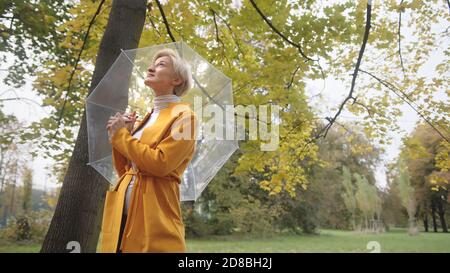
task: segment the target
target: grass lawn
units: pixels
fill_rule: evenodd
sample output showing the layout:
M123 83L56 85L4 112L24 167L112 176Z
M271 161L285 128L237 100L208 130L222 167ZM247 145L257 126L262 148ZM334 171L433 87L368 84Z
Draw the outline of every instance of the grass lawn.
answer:
M34 243L23 242L17 243L10 242L8 241L0 240L0 253L38 253L40 250L40 244Z
M330 230L322 230L319 235L279 235L271 238L263 239L247 239L234 236L216 237L205 239L187 239L187 252L264 252L268 253L275 252L371 252L367 248L367 243L371 241L376 241L380 244L381 252L445 252L450 253L450 234L438 233L421 233L417 236L412 237L408 235L405 230L399 229L381 234L359 234L354 232ZM0 252L39 252L40 248L40 244L28 244L26 243L16 244L0 241Z
M407 234L405 230L395 230L381 234L359 234L354 232L331 230L322 230L319 235L282 235L267 239L250 240L236 239L231 238L203 240L204 239L187 240L188 252L295 252L319 252L323 253L344 252L371 252L367 247L368 242L373 241L377 241L380 245L381 252L446 252L450 253L450 234L438 233L421 233L417 236L412 237Z

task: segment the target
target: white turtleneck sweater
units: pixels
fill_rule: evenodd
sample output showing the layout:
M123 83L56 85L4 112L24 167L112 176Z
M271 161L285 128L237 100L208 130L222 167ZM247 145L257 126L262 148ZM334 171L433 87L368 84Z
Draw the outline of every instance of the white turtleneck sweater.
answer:
M145 125L138 130L138 131L133 134L133 137L140 140L144 129L152 125L156 120L161 110L167 108L169 102L180 102L181 98L177 96L172 94L166 95L161 95L154 98L154 105L153 112L148 120ZM135 179L135 175L133 175L132 179L127 189L125 199L125 203L124 214L128 214L129 205L130 203L132 190ZM132 162L132 167L133 165L134 170L137 170L137 166Z

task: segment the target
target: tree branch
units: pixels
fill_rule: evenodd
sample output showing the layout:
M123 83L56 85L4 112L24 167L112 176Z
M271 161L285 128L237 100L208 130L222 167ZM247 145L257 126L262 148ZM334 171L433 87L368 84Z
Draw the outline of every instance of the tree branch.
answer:
M14 93L15 97L11 98L0 99L0 103L2 101L12 101L17 100L25 102L25 103L30 102L31 102L39 106L41 110L47 114L49 114L48 112L43 109L41 104L36 101L35 100L23 97L19 97L19 96L15 90L11 88L9 89L8 89L0 95L0 97L4 95L8 92L10 92Z
M449 139L443 134L433 125L429 119L428 119L413 105L414 101L404 92L390 83L387 82L383 80L371 73L360 69L358 70L370 76L375 79L391 91L406 103L424 120L445 140L449 143ZM402 95L398 94L397 92L401 93Z
M9 29L12 30L13 26L13 23L16 18L14 14L10 19L12 19L10 21L10 25Z
M155 1L157 4L159 10L163 19L163 22L166 27L166 29L172 41L172 42L176 42L176 41L172 33L163 9L161 5L159 0L155 0Z
M90 32L90 30L94 23L96 18L100 12L101 9L105 1L106 0L102 0L99 4L96 11L91 20L88 26L88 28L84 36L82 46L79 52L69 79L68 87L64 100L63 105L58 118L54 136L52 137L54 138L56 137L58 129L59 129L65 109L71 90L72 81L74 77L79 62L81 58L81 56L83 52Z
M293 73L292 73L290 82L286 85L286 89L290 89L291 85L292 86L294 79L295 76L297 72L300 68L300 66L297 66Z
M212 11L213 16L213 20L215 28L216 39L218 43L222 44L223 47L225 47L225 46L222 40L220 39L219 34L218 26L216 20L216 15L214 10L210 9L211 13Z
M325 82L325 74L320 64L319 59L315 60L307 56L306 55L303 51L301 45L292 41L278 30L267 17L266 17L253 0L248 0L250 1L252 5L261 17L275 33L279 35L284 41L298 49L299 52L302 57L306 59L306 62L310 61L317 62L317 66L322 76L323 81Z
M400 59L401 66L402 68L403 76L405 76L405 70L403 62L403 60L401 52L401 20L402 16L403 8L401 7L404 1L405 0L401 0L400 4L398 5L400 6L399 11L398 29L398 52Z
M231 63L228 58L225 51L225 46L224 42L220 39L219 35L219 31L216 19L216 14L214 10L212 9L210 9L213 15L213 20L215 28L216 39L218 43L222 45L222 55L226 60L228 64L229 67L231 67Z
M312 137L303 147L300 153L303 153L307 149L309 145L313 143L321 137L325 138L328 132L332 126L336 121L338 117L341 113L346 103L352 99L354 103L356 100L353 96L353 94L359 69L365 49L370 31L371 25L371 20L372 2L373 1L369 0L367 4L365 31L364 33L363 40L355 67L352 79L351 87L348 95L340 105L338 110L334 117L328 117L326 118L329 123L325 126L319 130L319 132Z
M374 118L372 114L372 111L364 104L359 102L355 99L353 103L359 105L364 108L372 119Z
M222 17L212 8L210 6L210 10L212 10L215 14L225 25L228 29L231 35L234 42L235 43L240 54L243 56L245 55L242 50L241 47L241 46L237 38L232 30L232 29L228 22Z
M154 23L154 22L152 18L151 14L153 10L153 6L151 2L150 1L147 5L147 8L148 12L147 12L149 16L148 16L150 23L152 26L154 30L155 30L159 37L162 37L161 33L159 31Z
M321 131L318 136L319 138L322 134L325 138L329 130L338 117L341 113L346 103L351 99L355 100L353 94L359 69L368 39L370 31L371 25L371 12L372 10L371 1L369 0L367 4L366 22L364 35L363 40L355 67L352 79L351 86L348 96L344 100L339 107L337 112L334 117L330 118L328 123Z
M22 101L28 101L33 103L39 106L43 106L42 105L34 100L28 98L22 97L13 97L15 98L10 98L0 99L0 102L7 101L13 101L17 100Z
M342 124L336 121L335 123L337 123L335 124L343 128L346 132L350 134L354 134L355 133L351 130L347 128Z
M288 38L277 29L272 23L262 12L253 0L248 0L250 1L252 5L261 17L273 31L279 35L285 41L298 49L300 54L306 59L309 61L316 61L310 58L311 57L306 56L301 47L299 44L295 43Z

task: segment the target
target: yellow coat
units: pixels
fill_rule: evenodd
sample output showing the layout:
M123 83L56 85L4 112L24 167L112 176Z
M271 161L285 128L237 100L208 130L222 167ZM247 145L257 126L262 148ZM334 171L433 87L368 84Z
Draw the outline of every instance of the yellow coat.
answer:
M155 123L151 126L144 129L140 140L135 139L125 127L116 131L111 140L113 148L113 160L114 166L120 177L116 187L106 193L102 224L102 237L101 248L102 252L116 252L117 247L120 242L122 252L185 252L185 233L180 206L180 193L179 186L183 173L194 155L197 120L194 113L185 102L173 102L168 104L167 108L161 110ZM139 170L136 174L136 178L132 191L128 215L121 242L118 241L125 198L125 193L134 172L130 165L131 161L135 163ZM173 137L174 128L189 133L189 139L185 138ZM134 132L140 129L150 117L152 110L133 131Z

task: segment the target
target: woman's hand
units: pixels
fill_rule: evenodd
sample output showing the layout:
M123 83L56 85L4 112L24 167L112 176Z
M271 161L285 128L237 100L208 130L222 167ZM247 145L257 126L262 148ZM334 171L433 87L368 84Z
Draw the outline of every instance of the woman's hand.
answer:
M111 116L106 127L108 131L109 140L111 141L112 136L116 133L115 132L121 128L125 127L130 132L131 132L137 119L136 111L131 114L123 114L123 115L118 112L113 116Z
M136 122L138 115L137 117L136 112L131 113L133 114L129 114L124 118L126 118L125 123L126 123L126 127L130 133L133 130L135 122Z
M121 114L118 112L113 116L111 116L106 127L108 131L109 140L111 141L112 136L114 135L116 131L123 127L126 127L125 121L125 117Z

